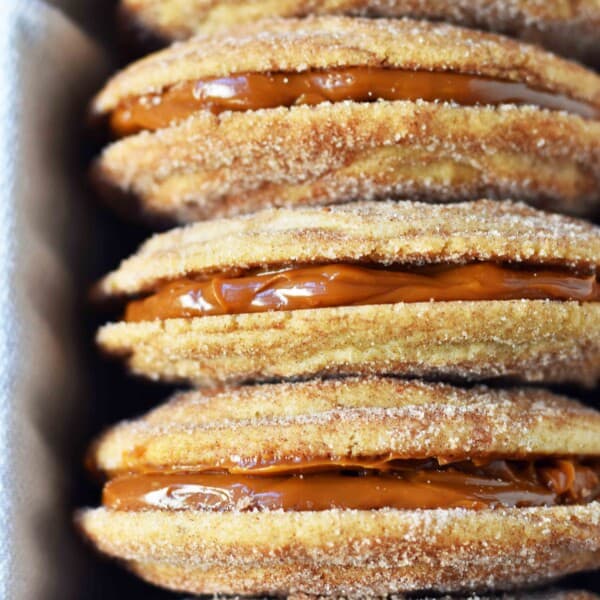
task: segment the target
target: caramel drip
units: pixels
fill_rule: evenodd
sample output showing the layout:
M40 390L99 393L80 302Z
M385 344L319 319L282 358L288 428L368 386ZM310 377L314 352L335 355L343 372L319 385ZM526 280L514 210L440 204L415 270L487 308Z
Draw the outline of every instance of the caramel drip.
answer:
M235 510L276 510L297 511L339 509L358 509L367 510L385 508L408 509L462 508L475 509L505 507L546 506L593 501L600 493L599 469L571 460L528 461L524 462L498 460L481 466L468 462L445 467L430 468L409 466L399 467L395 471L376 472L359 470L349 471L339 470L301 475L294 473L261 476L239 475L224 472L182 473L155 473L126 475L110 481L104 488L103 503L109 508L128 511L151 509L228 511Z
M229 110L240 111L344 101L371 102L380 99L391 101L402 100L449 101L465 106L511 104L528 104L554 110L562 110L592 119L600 119L600 110L590 103L576 100L562 94L546 92L532 88L526 84L467 74L364 67L347 68L295 73L249 73L198 81L186 81L167 88L158 94L131 98L122 102L111 114L111 128L116 135L123 136L146 130L155 130L184 119L201 109L206 109L216 114Z
M204 281L182 279L164 284L152 296L130 302L126 308L125 320L131 322L176 318L189 318L203 316L360 305L373 305L406 302L531 299L600 301L600 288L595 275L581 276L565 271L517 269L488 263L455 266L425 267L411 271L369 268L342 264L291 268L280 271L228 278L218 277Z

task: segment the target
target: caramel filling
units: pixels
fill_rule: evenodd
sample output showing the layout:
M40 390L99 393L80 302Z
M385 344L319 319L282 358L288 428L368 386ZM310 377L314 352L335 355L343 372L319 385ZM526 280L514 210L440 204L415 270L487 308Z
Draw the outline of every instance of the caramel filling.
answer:
M554 110L562 110L592 119L600 118L600 110L591 103L576 100L564 95L535 89L524 83L512 82L481 76L444 72L412 71L389 68L351 67L330 70L287 73L249 73L205 80L183 82L164 89L161 93L131 98L124 101L112 112L110 119L113 132L120 137L144 130L154 130L168 126L171 122L185 119L200 109L206 109L216 114L227 110L240 111L344 101L369 102L380 100L402 100L449 101L468 106L478 105L527 104Z
M237 277L217 277L207 280L183 279L165 283L155 293L144 299L131 301L126 308L125 320L131 322L218 315L359 305L372 305L405 302L535 299L600 301L600 287L595 275L581 276L566 271L517 269L492 263L477 263L468 265L423 267L412 271L371 268L345 264L334 264L322 266L295 267L275 272L253 274Z
M382 471L365 469L324 471L300 474L296 471L282 470L276 475L253 475L218 472L151 473L126 475L112 480L104 487L103 500L104 506L117 510L131 511L152 509L225 511L238 510L260 510L315 511L333 509L357 509L368 510L385 508L408 509L463 508L472 509L558 505L590 502L600 495L600 468L574 460L554 459L542 461L518 461L496 460L482 465L466 462L443 466L434 461L426 461L420 464L395 462L393 467Z

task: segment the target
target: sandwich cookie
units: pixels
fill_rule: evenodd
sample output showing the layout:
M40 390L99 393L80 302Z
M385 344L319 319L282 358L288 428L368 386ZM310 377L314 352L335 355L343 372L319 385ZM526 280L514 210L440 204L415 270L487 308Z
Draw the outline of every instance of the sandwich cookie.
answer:
M599 597L595 594L586 591L572 590L561 591L552 589L538 592L531 591L523 592L507 593L496 595L484 594L486 595L472 594L465 596L459 596L455 595L449 596L422 597L418 598L413 595L407 596L394 594L383 597L379 596L359 597L363 600L597 600ZM352 596L337 596L333 595L319 596L298 593L287 595L288 600L352 600Z
M549 589L541 591L524 591L511 593L489 594L450 595L422 596L393 594L384 596L322 595L314 595L299 593L289 594L286 600L598 600L600 596L586 591ZM241 600L238 596L235 600ZM244 597L249 600L249 596Z
M131 136L106 148L92 172L103 195L120 210L158 221L183 222L252 212L263 207L326 204L400 196L432 201L514 197L562 212L591 213L600 205L600 75L540 50L499 36L424 22L327 17L262 23L241 32L184 42L136 63L114 77L92 103L94 117L108 121L115 136Z
M322 381L229 388L213 393L198 391L183 394L139 420L124 423L107 432L94 446L90 462L95 470L108 474L101 508L81 511L77 518L80 527L102 552L121 559L144 578L173 589L194 593L273 594L351 594L357 597L424 590L453 591L506 588L542 583L567 574L600 567L600 414L577 403L541 390L461 389L442 384L376 378Z
M217 383L361 374L380 374L477 379L501 377L527 381L566 382L593 385L600 375L600 292L596 271L600 262L600 229L586 222L538 211L521 203L485 201L441 205L382 201L316 208L266 210L256 215L196 224L156 236L96 286L99 297L129 299L122 322L105 325L96 336L103 351L125 358L132 372L152 378L208 385Z
M440 596L422 597L418 598L412 594L409 596L403 596L396 594L384 596L362 596L361 600L596 600L600 597L595 594L578 590L545 590L538 592L531 591L489 595L470 594L467 596ZM287 600L351 600L353 596L316 596L308 594L289 594Z
M304 17L313 14L330 14L378 17L410 17L445 21L460 25L499 32L543 45L556 52L594 64L600 62L600 41L597 33L600 29L600 2L596 0L573 1L553 0L420 0L225 0L218 1L208 0L122 0L120 12L124 27L138 36L145 47L164 45L176 40L184 40L198 33L208 34L268 17Z

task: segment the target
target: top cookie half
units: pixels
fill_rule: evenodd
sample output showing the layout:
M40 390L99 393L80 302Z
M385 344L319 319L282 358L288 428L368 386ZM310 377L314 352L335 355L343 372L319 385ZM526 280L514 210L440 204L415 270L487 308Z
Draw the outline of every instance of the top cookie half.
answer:
M197 33L213 33L223 29L270 17L303 17L313 14L342 14L377 17L408 17L447 21L456 24L499 32L541 44L559 53L595 64L600 60L600 39L597 33L600 26L600 2L596 0L360 0L218 0L122 0L121 11L123 23L129 34L134 33L145 47L166 44L172 41L186 39Z
M372 20L337 16L300 20L273 20L211 37L199 37L141 60L114 77L91 105L94 116L108 120L117 136L131 136L108 147L95 167L96 180L123 211L139 207L145 216L179 222L247 212L271 205L325 204L360 199L373 199L396 194L429 200L459 200L484 195L495 197L512 196L573 213L587 213L598 203L600 175L600 76L537 48L498 36L455 27L408 20Z

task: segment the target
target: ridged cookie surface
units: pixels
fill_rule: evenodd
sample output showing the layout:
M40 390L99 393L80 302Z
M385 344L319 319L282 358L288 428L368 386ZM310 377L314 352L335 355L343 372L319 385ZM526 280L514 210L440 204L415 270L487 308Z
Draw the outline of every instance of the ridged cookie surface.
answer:
M225 382L266 381L276 379L308 378L317 376L390 374L475 380L501 378L537 382L570 382L591 386L600 378L600 303L516 301L441 302L332 308L206 317L146 322L109 324L100 329L96 340L105 352L125 358L132 372L152 379L208 385Z
M497 199L516 197L536 205L574 214L588 214L598 209L600 182L600 123L567 114L526 107L469 107L421 102L380 102L368 104L348 102L215 115L200 112L181 124L154 132L143 132L109 145L94 166L93 177L105 199L119 211L155 222L184 222L247 213L271 206L296 206L340 203L346 201L404 197L429 201L454 201L488 196Z
M123 512L100 509L84 511L78 515L78 524L102 551L136 565L170 565L172 578L161 577L160 581L177 589L199 592L229 591L235 593L294 592L372 595L434 588L441 591L451 591L539 584L563 575L600 566L600 504L596 502L583 506L499 510L359 511L330 510L321 512L206 513L197 511L170 512L166 511Z
M287 600L598 600L598 595L582 591L562 591L546 590L541 592L525 591L497 595L490 592L478 594L443 596L429 596L394 594L377 595L370 591L364 591L369 581L381 576L393 578L392 572L382 569L377 569L373 572L359 567L337 567L311 568L304 565L290 563L289 565L275 567L271 565L268 569L254 568L235 568L222 566L204 569L194 569L162 563L130 563L129 566L136 574L150 582L167 588L198 593L202 590L221 589L264 589L277 587L277 581L285 581L288 586L303 587L299 581L320 579L324 586L332 587L337 584L347 590L360 590L355 592L319 594L291 593L287 595ZM376 584L381 586L381 580Z
M382 378L300 382L231 388L213 392L197 391L181 394L142 418L122 424L110 430L95 444L91 461L96 470L105 472L142 471L211 465L244 464L299 459L329 458L347 460L392 454L403 459L451 457L457 460L498 455L510 457L600 455L600 413L567 398L536 389L495 390L482 387L463 389L447 385Z
M271 20L211 37L199 37L171 47L135 63L116 75L96 98L91 109L98 114L113 110L123 99L154 93L179 82L226 76L238 73L273 72L300 72L309 70L361 66L464 73L526 83L538 89L563 93L573 98L589 101L600 107L600 76L574 63L561 59L536 47L519 43L500 36L447 25L410 20L367 19L338 17L318 17L305 20Z
M462 263L472 261L491 261L555 266L595 271L600 264L600 229L584 221L542 212L519 203L482 200L449 205L438 205L406 201L392 202L363 202L324 208L266 210L250 216L199 223L154 236L116 270L99 282L98 291L102 296L133 295L153 289L158 283L187 276L219 274L249 269L337 262L419 265L433 263Z
M600 25L600 3L596 0L419 0L222 0L215 2L208 0L197 0L193 3L188 0L122 0L121 12L128 25L133 27L144 37L151 36L163 43L177 39L185 39L197 33L212 33L224 28L273 16L296 17L314 14L344 14L374 16L426 18L497 31L542 44L560 53L592 62L598 60L600 52L597 30Z
M337 583L345 589L355 589L364 590L370 581L382 577L394 577L391 573L383 569L377 569L373 572L359 568L330 567L310 569L304 565L292 564L280 567L238 569L218 567L210 569L191 569L184 567L175 567L167 564L155 563L153 564L129 564L130 568L139 576L152 583L175 590L186 590L197 593L201 590L222 589L259 589L278 585L274 582L280 580L293 585L302 579L315 580L319 579L331 587ZM428 596L396 594L377 595L371 592L360 591L353 593L319 595L299 593L294 593L287 595L288 600L597 600L598 596L587 592L553 592L547 591L539 593L527 592L490 595L490 593L446 596ZM381 586L381 578L376 585Z

